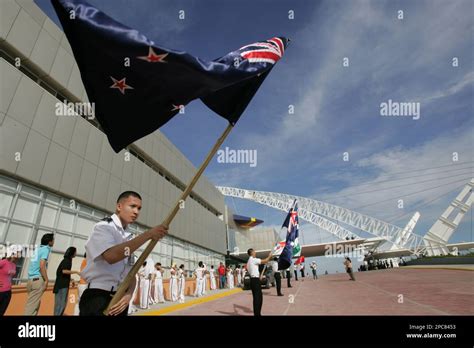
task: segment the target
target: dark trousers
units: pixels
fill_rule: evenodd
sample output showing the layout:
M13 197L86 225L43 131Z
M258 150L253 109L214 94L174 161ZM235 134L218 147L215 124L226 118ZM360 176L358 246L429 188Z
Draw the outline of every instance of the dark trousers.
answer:
M79 308L80 312L79 316L104 316L103 312L109 304L115 292L99 289L87 288L83 293L80 299ZM128 307L117 316L128 316Z
M8 306L10 302L12 293L11 290L7 290L9 291L0 292L0 316L3 316L6 311Z
M298 271L296 270L294 270L295 278L296 281L298 281Z
M220 275L220 285L219 283L220 289L221 289L225 288L226 276L224 275Z
M351 280L355 281L355 278L353 273L352 268L349 268L347 271L347 272L349 275Z
M277 292L278 295L281 295L281 276L280 272L276 272L275 275L274 274L276 284Z
M291 287L291 283L290 281L291 277L291 273L288 269L286 272L287 284L288 287Z
M261 310L263 302L263 296L261 288L260 279L256 277L250 279L250 286L252 291L253 301L253 306L254 316L261 316Z

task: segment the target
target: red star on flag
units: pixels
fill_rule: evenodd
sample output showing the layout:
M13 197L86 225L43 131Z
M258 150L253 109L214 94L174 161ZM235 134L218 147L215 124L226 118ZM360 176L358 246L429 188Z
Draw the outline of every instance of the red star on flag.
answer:
M149 50L149 52L147 56L140 56L136 58L140 59L145 60L151 63L168 63L163 59L167 57L168 53L158 55L154 52L152 47L150 45Z
M122 94L125 94L125 90L128 89L132 89L134 88L128 85L127 85L125 81L126 80L125 76L123 79L119 80L116 79L111 76L110 76L114 83L113 85L108 88L115 88L119 89Z

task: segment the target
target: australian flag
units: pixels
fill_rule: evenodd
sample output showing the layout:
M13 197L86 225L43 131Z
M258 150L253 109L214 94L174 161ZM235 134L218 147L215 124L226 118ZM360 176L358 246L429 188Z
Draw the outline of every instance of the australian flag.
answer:
M184 52L160 47L137 31L118 22L83 0L51 0L57 13L78 65L85 88L90 102L95 103L95 115L114 150L118 152L129 144L154 131L166 123L191 101L200 98L208 107L231 123L235 124L276 62L282 57L289 41L282 37L278 37L248 45L212 61L206 61Z
M287 216L282 226L287 228L287 232L285 246L279 258L278 265L278 270L283 270L289 268L291 264L291 260L293 256L293 249L297 241L299 233L298 208L297 200L294 200L293 204L289 211Z

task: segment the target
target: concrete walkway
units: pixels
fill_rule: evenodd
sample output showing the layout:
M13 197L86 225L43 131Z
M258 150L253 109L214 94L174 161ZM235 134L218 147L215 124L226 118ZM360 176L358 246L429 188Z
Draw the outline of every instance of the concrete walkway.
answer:
M185 302L181 303L169 301L162 303L155 304L150 306L150 309L146 310L142 308L130 315L143 315L147 316L154 315L162 315L200 304L215 300L241 292L243 290L240 288L235 288L233 289L218 289L211 291L207 291L205 296L199 297L189 296L185 296Z
M443 265L436 268L401 268L355 273L356 281L350 281L347 274L324 275L317 280L310 278L292 282L293 288L286 288L286 280L283 279L283 297L277 297L275 287L264 291L263 315L474 315L474 272L454 269L445 269ZM141 314L156 315L162 314L181 315L253 315L251 291L233 291L225 290L209 296L207 301L203 298L190 301L199 301L188 305L174 304L168 306L166 311L149 311Z

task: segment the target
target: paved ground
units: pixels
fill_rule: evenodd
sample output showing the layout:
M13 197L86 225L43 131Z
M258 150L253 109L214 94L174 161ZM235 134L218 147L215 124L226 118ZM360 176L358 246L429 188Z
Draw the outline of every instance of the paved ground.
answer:
M284 297L277 297L275 288L264 290L263 315L454 315L474 315L474 272L468 269L400 268L356 273L356 281L349 281L347 274L340 274L323 276L316 280L307 278L303 281L292 281L293 288L286 288L286 280L282 280ZM230 295L223 292L204 299L187 301L185 306L169 306L166 312L148 311L140 314L156 315L160 314L183 315L252 315L252 297L250 291L237 291Z

